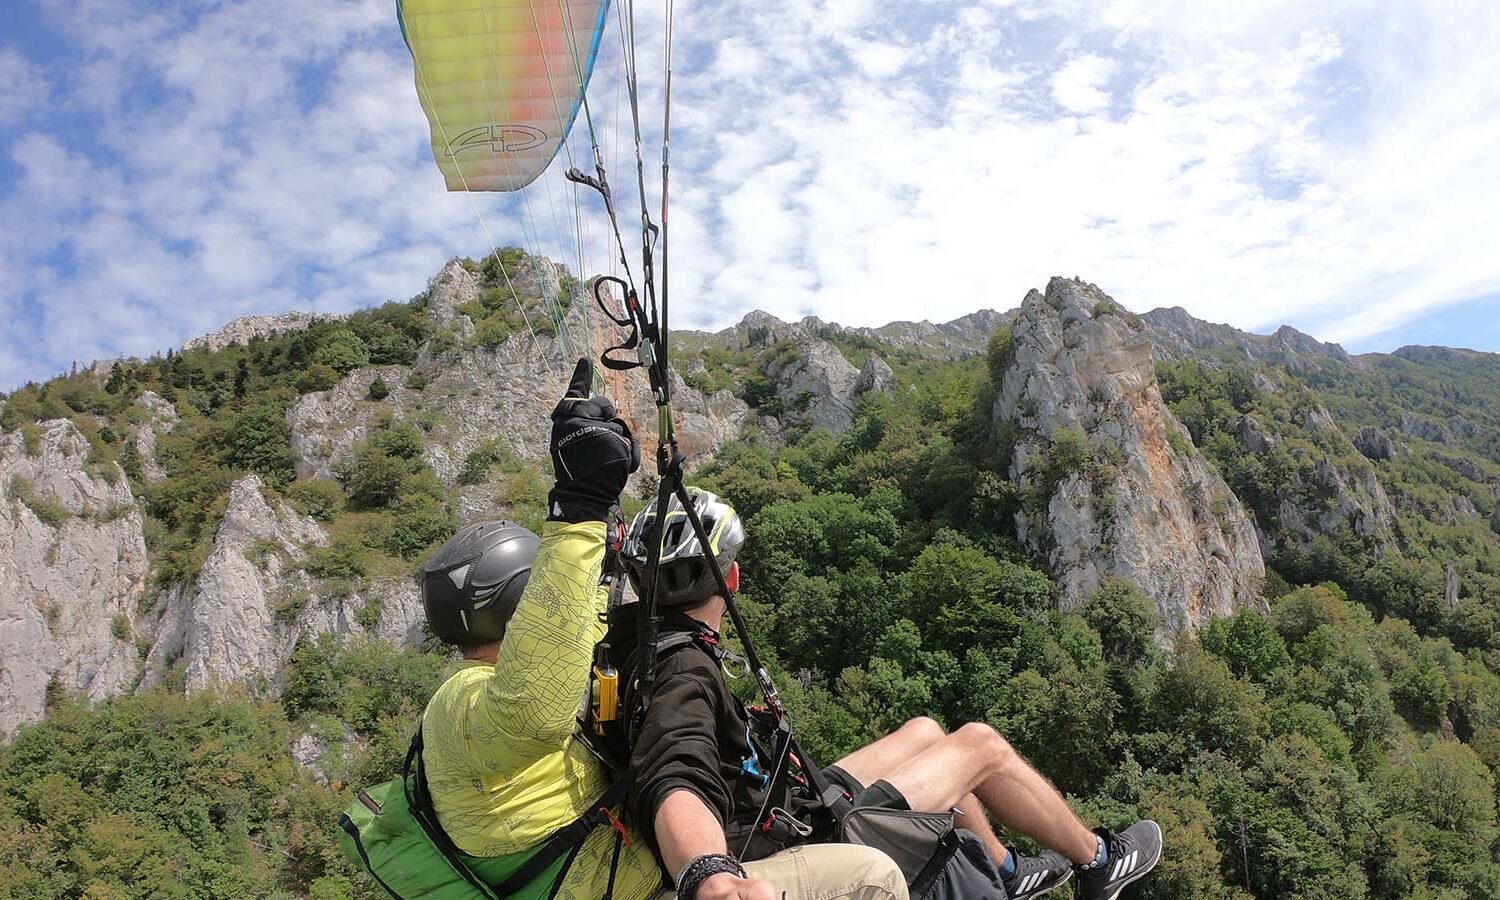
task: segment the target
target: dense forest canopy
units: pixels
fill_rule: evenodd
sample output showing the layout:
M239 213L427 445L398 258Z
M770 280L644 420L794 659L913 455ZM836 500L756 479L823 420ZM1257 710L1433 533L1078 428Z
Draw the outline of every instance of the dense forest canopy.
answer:
M1271 545L1265 613L1247 609L1163 648L1155 604L1130 580L1108 580L1078 609L1059 611L1053 582L1016 540L1015 512L1049 498L1020 493L1010 475L1012 427L991 416L999 379L1015 355L1003 328L983 356L940 363L845 334L836 343L852 361L878 351L896 368L897 389L867 395L846 435L808 428L772 442L753 434L724 448L693 480L726 495L748 519L743 606L810 750L828 762L915 716L993 723L1094 821L1118 825L1149 815L1166 829L1167 855L1134 896L1154 898L1500 898L1495 772L1500 770L1500 550L1490 527L1500 455L1496 361L1434 352L1293 371L1209 353L1159 364L1163 397L1248 509ZM354 788L392 776L422 706L445 672L441 648L401 649L378 641L324 637L298 646L279 696L240 688L185 695L166 687L90 705L56 691L46 717L0 750L0 895L22 897L376 896L337 852L332 823ZM202 564L231 479L247 471L329 528L333 540L302 563L320 578L355 583L374 572L407 572L457 525L453 493L422 460L424 422L384 418L333 479L296 480L284 417L288 404L364 365L410 363L433 336L420 298L248 345L117 364L103 384L86 373L24 388L8 399L0 425L29 436L43 419L72 418L101 466L117 459L144 504L158 578L177 582ZM468 455L459 482L497 481L509 515L536 524L547 481L498 439ZM782 344L736 353L688 343L702 386L730 388L767 416L782 402L764 382L765 358L794 351ZM1327 471L1377 478L1394 502L1388 521L1324 532L1292 519L1333 506ZM148 483L131 455L132 400L147 388L177 403L183 423L160 447L167 478ZM1376 461L1344 435L1385 427L1407 415L1434 426L1408 429L1397 451ZM1038 491L1092 462L1084 448L1056 440ZM514 331L502 304L478 305L474 347ZM1341 428L1321 431L1305 423L1325 408ZM1444 515L1464 496L1474 515ZM318 751L294 763L293 741ZM1247 420L1267 441L1244 439Z

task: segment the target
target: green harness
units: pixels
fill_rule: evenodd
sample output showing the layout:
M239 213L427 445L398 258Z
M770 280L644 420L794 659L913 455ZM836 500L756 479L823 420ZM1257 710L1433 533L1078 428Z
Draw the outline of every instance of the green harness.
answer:
M434 811L422 760L422 736L420 728L412 740L400 777L360 792L339 819L340 843L345 855L366 870L393 899L428 898L435 900L549 900L556 895L580 847L596 828L617 822L610 810L622 803L628 787L624 779L616 780L589 812L555 832L536 848L500 857L478 858L462 853L442 829ZM618 860L622 835L616 835L615 859ZM613 890L613 866L609 894Z

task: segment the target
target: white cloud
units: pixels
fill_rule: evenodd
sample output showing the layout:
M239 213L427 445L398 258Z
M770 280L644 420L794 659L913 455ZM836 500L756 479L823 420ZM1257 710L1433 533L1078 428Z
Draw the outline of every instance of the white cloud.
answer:
M15 48L0 46L0 85L5 86L0 92L0 126L17 122L27 114L48 102L51 90L51 85L39 68Z
M1111 100L1111 96L1105 88L1118 67L1112 60L1093 54L1086 54L1068 62L1052 77L1051 84L1052 96L1061 107L1075 114L1087 114L1106 108Z

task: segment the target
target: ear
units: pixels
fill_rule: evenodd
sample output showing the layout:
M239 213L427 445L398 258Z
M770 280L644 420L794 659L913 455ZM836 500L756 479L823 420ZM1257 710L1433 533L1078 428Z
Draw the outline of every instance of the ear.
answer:
M726 575L726 583L731 591L737 593L740 588L740 569L737 561L733 561Z

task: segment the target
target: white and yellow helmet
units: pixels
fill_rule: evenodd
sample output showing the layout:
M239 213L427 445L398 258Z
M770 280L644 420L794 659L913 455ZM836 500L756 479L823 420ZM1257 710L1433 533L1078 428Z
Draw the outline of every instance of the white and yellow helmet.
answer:
M707 553L698 539L678 498L673 496L668 505L665 526L660 532L662 541L656 599L660 606L683 607L698 605L720 591L706 561L711 557L726 575L745 541L744 523L733 507L712 492L689 486L688 490L709 539ZM654 531L657 506L653 503L637 514L632 522L621 552L632 584L638 596L645 598L651 586L648 571L649 548L647 536Z

